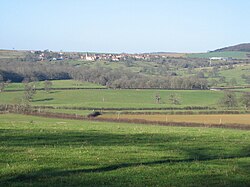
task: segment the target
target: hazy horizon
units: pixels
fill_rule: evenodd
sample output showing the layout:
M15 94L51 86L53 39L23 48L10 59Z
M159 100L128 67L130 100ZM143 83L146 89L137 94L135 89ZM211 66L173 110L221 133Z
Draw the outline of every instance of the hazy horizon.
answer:
M16 0L11 1L3 0L0 3L0 20L2 29L0 31L0 49L31 50L43 50L48 49L54 51L99 52L108 53L139 53L162 52L191 53L203 52L233 45L250 42L248 18L250 17L248 10L250 2L246 0L232 1L234 0L219 0L221 1L209 0L200 1L192 0L186 1L182 0L172 1L155 0L119 1L109 0L105 1L97 0L88 0L84 1L74 0L35 1L27 0L20 1Z

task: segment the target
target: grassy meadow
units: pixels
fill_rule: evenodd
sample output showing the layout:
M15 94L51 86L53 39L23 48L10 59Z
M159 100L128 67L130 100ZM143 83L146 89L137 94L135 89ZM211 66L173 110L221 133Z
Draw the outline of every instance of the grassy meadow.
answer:
M220 72L220 76L224 76L227 82L230 82L231 79L235 79L238 86L239 85L244 86L249 84L242 78L242 76L243 74L248 75L250 74L250 65L239 65L241 66L237 66L232 69L225 70L221 70Z
M231 51L228 51L224 52L216 52L200 53L193 53L187 54L187 57L192 58L203 58L220 57L229 57L237 59L243 59L247 58L247 56L248 52Z
M241 130L206 128L154 126L139 124L132 124L91 121L69 120L57 118L46 118L13 114L0 114L0 186L250 186L250 131ZM41 106L62 107L55 109L41 109L48 112L87 115L91 113L93 108L110 108L99 118L117 118L117 111L130 112L185 112L184 107L214 107L220 110L218 102L223 95L223 91L197 90L112 89L102 89L106 87L95 84L70 80L62 80L58 81L52 81L54 89L48 92L38 89L29 104L33 106ZM211 124L226 124L237 123L250 125L249 114L235 115L168 115L164 114L152 115L143 114L131 115L120 113L119 119L127 118L132 119L144 119L154 121L185 122ZM24 85L20 83L10 83L4 92L0 92L0 104L23 104ZM173 105L169 99L171 94L175 94L181 104ZM36 82L36 88L44 88L44 82ZM162 110L174 106L177 110ZM160 96L160 102L156 102L156 96ZM80 107L89 109L82 110L72 107ZM232 110L243 110L240 107ZM237 93L238 98L243 93ZM200 112L198 109L190 112Z
M142 90L106 89L98 90L92 89L88 89L84 90L52 90L49 94L44 91L37 91L32 100L30 104L34 106L67 106L76 107L117 108L155 108L174 107L197 106L217 106L219 98L223 96L223 92L218 92L206 90L203 91L199 90ZM0 104L6 104L10 103L14 104L22 101L23 94L22 90L17 92L4 92L0 94ZM173 105L169 100L170 94L176 94L180 101L180 105ZM160 103L157 103L155 97L158 94L161 98Z
M52 88L54 89L67 88L89 88L104 88L106 87L97 84L86 82L79 81L73 80L54 80L49 82L53 83L52 84ZM6 90L24 90L24 84L22 83L10 83L6 88ZM45 81L39 81L35 83L37 89L41 89L45 87L44 86Z
M20 115L6 114L0 116L0 186L7 186L129 186L250 186L250 131L222 129L149 126L134 124L111 123L78 121L58 119L51 119Z

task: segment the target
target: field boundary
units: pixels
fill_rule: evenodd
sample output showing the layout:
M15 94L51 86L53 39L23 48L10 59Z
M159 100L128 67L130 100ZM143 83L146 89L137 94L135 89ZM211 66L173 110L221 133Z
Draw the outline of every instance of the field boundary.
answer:
M115 114L119 113L122 114L139 115L173 115L208 115L225 114L250 114L250 111L243 111L231 110L233 111L227 110L209 111L176 111L172 110L174 111L157 112L151 111L153 112L141 111L137 112L125 111L112 111L108 112L104 111L101 113L106 114Z
M155 108L157 107L149 108L151 107L145 108L130 108L126 107L122 108L110 108L100 107L102 108L94 107L76 107L58 106L59 107L51 106L32 106L33 108L38 109L63 109L80 110L106 110L111 111L116 110L114 111L132 110L216 110L216 108L214 107L205 107L195 106L177 107L163 107Z
M210 90L214 90L212 89L220 91L227 90L241 89L245 89L250 88L250 85L247 85L243 86L233 86L229 87L231 86L227 87L211 87Z
M224 128L233 129L246 130L250 130L250 126L249 126L242 124L211 124L195 123L191 123L169 122L155 121L151 121L139 119L121 119L105 118L101 118L87 117L82 115L72 114L59 113L43 112L35 111L19 112L9 111L9 113L19 114L36 116L50 118L59 118L63 119L80 120L90 121L107 122L125 123L136 124L154 125L163 126L185 127L192 127L213 128Z
M51 91L56 90L105 90L110 88L104 88L106 87L102 88L74 88L70 87L68 88L50 88ZM10 90L7 89L3 91L6 92L11 92L26 91L23 89L16 89ZM37 88L34 90L41 91L46 90L43 88Z
M175 91L173 90L182 91L196 91L194 90L203 91L209 91L210 89L211 88L203 89L192 89L174 88L159 88L155 87L149 88L151 87L145 88L140 88L135 87L131 88L121 88L103 87L84 87L86 88L82 87L69 87L65 88L50 88L50 90L92 90L90 89L97 90L99 89L104 90L164 90ZM4 92L11 92L22 91L26 91L23 89L5 89ZM46 89L44 88L36 88L35 90L39 91L44 90Z

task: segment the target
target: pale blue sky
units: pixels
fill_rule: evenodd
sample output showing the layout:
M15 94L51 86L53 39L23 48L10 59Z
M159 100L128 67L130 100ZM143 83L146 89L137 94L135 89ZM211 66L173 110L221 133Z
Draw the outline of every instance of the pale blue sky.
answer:
M180 52L202 52L234 44L250 42L250 26L249 22L250 14L250 0L80 0L0 0L0 49L44 49L70 51L122 52L153 52L157 51Z

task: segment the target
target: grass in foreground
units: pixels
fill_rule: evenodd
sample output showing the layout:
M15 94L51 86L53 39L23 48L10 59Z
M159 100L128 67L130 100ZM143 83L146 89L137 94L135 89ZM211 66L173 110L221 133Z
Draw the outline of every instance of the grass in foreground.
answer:
M219 129L193 128L186 128L151 126L147 126L136 124L126 124L91 122L56 119L50 119L18 115L0 115L0 186L7 186L96 186L250 186L250 131Z

